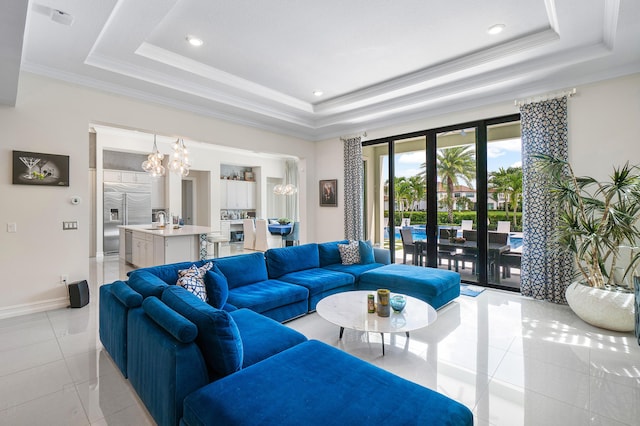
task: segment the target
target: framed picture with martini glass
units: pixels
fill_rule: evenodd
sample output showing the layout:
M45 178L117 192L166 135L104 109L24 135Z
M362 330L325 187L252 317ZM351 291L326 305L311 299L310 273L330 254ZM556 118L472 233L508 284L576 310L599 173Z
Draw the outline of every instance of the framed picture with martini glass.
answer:
M69 156L21 151L14 151L13 156L12 170L13 176L13 184L45 186L58 186L69 187Z

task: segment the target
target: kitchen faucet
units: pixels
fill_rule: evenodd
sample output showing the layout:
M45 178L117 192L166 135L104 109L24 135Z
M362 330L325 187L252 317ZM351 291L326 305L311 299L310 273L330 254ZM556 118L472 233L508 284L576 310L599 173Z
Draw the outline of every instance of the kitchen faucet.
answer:
M165 211L158 211L156 214L156 216L158 224L159 227L163 227L166 225L167 221L167 215Z

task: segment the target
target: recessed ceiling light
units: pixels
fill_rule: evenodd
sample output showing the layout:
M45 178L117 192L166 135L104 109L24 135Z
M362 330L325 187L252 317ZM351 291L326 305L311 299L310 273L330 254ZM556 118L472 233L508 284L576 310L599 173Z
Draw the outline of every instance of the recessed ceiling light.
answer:
M319 90L317 90L313 92L313 95L317 97L319 97L323 95L323 92Z
M505 24L495 24L488 28L487 32L492 35L495 35L500 33L504 30L505 26Z
M203 40L197 37L193 36L187 36L186 39L192 46L194 46L198 47L203 45Z

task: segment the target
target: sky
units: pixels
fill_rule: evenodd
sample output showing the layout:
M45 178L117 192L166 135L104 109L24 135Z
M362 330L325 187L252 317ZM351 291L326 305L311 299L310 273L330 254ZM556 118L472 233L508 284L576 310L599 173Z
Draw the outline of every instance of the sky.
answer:
M489 142L487 153L488 158L487 167L489 172L498 170L501 166L502 168L515 167L521 167L522 163L521 158L521 141L518 137L517 139L510 139L493 142ZM416 151L414 152L398 154L395 165L395 172L397 177L408 177L416 175L421 171L420 165L425 162L425 156L424 151ZM388 175L386 169L383 173L383 181L387 181Z

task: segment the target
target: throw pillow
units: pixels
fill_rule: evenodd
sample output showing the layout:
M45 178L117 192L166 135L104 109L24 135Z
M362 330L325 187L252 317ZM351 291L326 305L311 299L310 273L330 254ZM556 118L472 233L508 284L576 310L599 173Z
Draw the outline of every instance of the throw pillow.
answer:
M208 303L212 306L218 309L222 309L227 302L229 291L227 279L215 264L210 270L205 273L204 281L208 298Z
M202 303L193 295L184 289L177 286L170 286L162 293L162 301L169 307L196 325L198 330L196 341L201 350L209 372L210 381L216 380L242 369L244 352L239 330L232 316L226 311L216 309L206 303Z
M338 244L338 248L340 253L341 260L343 265L348 265L359 264L360 260L359 246L358 241L351 241L347 244Z
M198 268L194 263L190 268L183 270L179 270L178 273L179 277L176 284L184 288L192 293L206 303L208 300L207 292L204 280L204 276L207 271L211 269L213 265L211 262L207 262L206 264Z
M373 248L370 241L359 241L359 246L360 264L368 264L375 263L375 258Z

